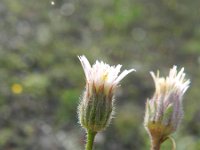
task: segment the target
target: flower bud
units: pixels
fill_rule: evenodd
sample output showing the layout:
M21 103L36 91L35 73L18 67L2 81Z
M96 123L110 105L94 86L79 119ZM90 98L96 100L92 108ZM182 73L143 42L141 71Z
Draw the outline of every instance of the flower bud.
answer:
M97 132L100 131L104 130L109 124L111 119L114 112L114 99L115 91L119 82L128 74L133 71L135 70L133 69L129 70L125 70L119 75L118 75L120 71L121 65L113 66L109 66L109 65L102 62L96 61L96 62L92 67L85 56L80 56L79 59L82 65L86 78L86 88L85 90L78 109L79 119L80 124L85 128L89 130Z
M183 116L182 103L183 96L187 89L188 89L190 82L190 80L186 80L185 77L184 68L182 68L178 73L177 71L177 67L175 66L174 65L172 69L170 69L169 76L165 78L161 77L159 77L159 73L158 71L157 76L152 72L150 72L154 80L155 86L155 91L154 95L151 99L147 99L146 106L146 110L145 114L144 125L149 134L151 138L156 138L162 141L163 140L172 133L175 132L181 121Z

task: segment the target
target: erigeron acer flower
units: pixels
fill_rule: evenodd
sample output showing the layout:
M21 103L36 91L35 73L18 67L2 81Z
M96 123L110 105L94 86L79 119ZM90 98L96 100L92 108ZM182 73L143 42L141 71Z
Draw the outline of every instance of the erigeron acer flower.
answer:
M157 140L163 140L169 135L174 132L175 132L181 121L183 116L182 103L184 93L185 93L189 86L190 82L190 80L186 80L185 77L184 68L182 68L178 73L176 65L170 70L169 74L170 75L165 78L159 76L159 71L156 76L153 72L149 72L153 78L155 85L155 91L154 95L151 99L147 99L146 106L146 110L145 114L144 125L149 134L151 138L155 138L156 135Z
M89 62L85 56L81 56L79 57L78 57L82 65L86 78L86 88L80 103L78 111L79 115L79 120L82 126L87 129L97 132L102 130L106 128L108 125L111 119L113 112L114 107L113 104L115 91L120 81L128 74L133 71L135 69L125 70L120 74L120 70L122 66L123 65L111 66L101 61L100 63L97 59L94 65L91 66Z

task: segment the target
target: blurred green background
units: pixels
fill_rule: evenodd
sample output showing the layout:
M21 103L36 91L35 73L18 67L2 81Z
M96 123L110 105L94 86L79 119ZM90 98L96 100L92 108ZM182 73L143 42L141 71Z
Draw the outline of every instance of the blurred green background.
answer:
M0 150L84 150L85 134L78 123L76 110L85 84L85 77L77 56L84 54L92 64L97 59L102 60L112 65L122 64L124 69L136 68L137 72L131 73L122 81L116 97L116 114L110 127L96 137L95 150L149 150L149 141L148 136L143 126L143 121L145 102L147 98L152 96L154 89L154 83L148 71L161 70L161 75L167 75L169 70L175 63L179 68L185 67L187 78L191 78L191 86L184 96L184 107L185 115L179 130L173 135L177 143L177 150L196 150L200 149L200 81L200 17L199 0L116 0L57 0L53 1L45 0L38 1L32 0L0 0L0 7ZM162 150L167 150L172 147L169 141L162 146Z

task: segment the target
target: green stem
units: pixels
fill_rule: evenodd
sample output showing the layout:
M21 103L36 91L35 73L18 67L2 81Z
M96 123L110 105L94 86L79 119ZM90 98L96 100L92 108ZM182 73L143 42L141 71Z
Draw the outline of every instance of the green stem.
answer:
M96 136L97 132L94 132L90 130L87 130L87 141L86 145L85 150L92 150L95 136Z

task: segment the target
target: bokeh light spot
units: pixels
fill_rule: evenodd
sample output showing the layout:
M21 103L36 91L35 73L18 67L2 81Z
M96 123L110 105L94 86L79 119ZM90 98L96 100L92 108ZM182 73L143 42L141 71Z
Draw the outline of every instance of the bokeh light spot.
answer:
M51 5L55 5L55 2L53 1L51 1Z
M18 94L22 93L23 89L22 85L17 83L14 83L11 88L11 89L14 94Z

